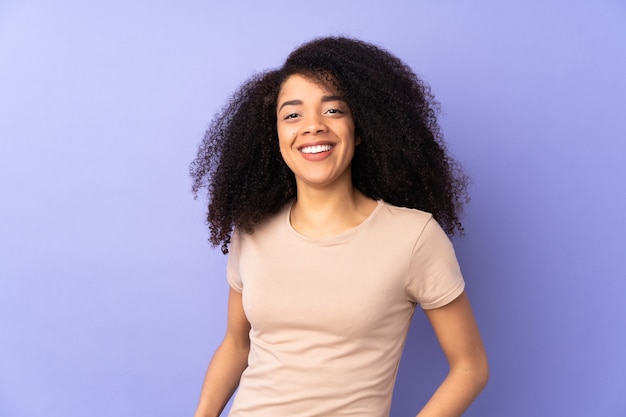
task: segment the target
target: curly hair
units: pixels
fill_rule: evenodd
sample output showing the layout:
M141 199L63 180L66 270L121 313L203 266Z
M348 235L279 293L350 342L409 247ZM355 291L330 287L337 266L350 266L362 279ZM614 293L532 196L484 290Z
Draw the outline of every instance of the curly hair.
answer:
M252 233L257 224L276 213L296 196L296 179L281 157L278 144L276 106L282 83L291 75L300 74L324 83L330 83L340 91L351 111L360 143L356 148L351 167L353 185L366 196L376 200L381 199L391 204L430 212L450 236L463 230L460 220L464 203L468 201L466 189L468 179L461 167L447 152L437 120L439 107L428 87L405 63L384 49L362 41L343 37L325 37L305 43L290 54L282 67L253 76L238 89L223 109L213 118L190 167L194 195L206 187L209 198L207 220L210 231L209 241L215 246L221 244L223 253L227 253L233 228Z

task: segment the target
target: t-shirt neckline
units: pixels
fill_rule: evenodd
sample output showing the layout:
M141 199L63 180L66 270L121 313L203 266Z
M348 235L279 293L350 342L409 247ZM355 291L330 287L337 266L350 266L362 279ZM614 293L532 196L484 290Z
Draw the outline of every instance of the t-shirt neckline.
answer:
M295 199L288 204L284 219L285 220L285 224L290 233L302 240L312 243L320 243L324 244L341 242L352 238L368 225L376 216L384 204L382 200L377 200L377 205L363 222L348 230L337 235L325 237L312 237L302 234L293 228L290 221L290 216L292 207L295 201Z

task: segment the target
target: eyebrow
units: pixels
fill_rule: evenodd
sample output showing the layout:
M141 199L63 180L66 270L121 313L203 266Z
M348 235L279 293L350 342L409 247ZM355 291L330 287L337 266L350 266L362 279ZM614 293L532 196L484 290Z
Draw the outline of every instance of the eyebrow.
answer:
M336 95L333 95L329 96L323 96L321 100L321 102L342 101L346 101L340 96ZM280 106L278 110L279 112L283 107L287 106L292 105L301 105L303 104L302 100L296 99L295 100L291 100L283 102Z

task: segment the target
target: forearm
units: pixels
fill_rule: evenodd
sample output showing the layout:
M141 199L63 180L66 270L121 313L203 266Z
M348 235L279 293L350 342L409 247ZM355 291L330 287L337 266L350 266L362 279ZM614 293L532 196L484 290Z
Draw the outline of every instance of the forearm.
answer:
M236 346L235 344L225 340L217 349L209 365L203 384L199 402L194 417L218 417L237 387L242 373L247 366L247 362L249 346Z
M480 364L472 368L463 366L452 368L448 375L416 417L456 417L461 416L479 394L487 383L488 375L488 370L486 360L484 364Z

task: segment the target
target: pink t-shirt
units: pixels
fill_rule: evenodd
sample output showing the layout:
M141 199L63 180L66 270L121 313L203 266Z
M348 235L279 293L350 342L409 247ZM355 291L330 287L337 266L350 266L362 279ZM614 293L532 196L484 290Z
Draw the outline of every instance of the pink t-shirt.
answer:
M231 286L242 295L245 313L251 325L249 359L230 413L230 417L388 416L398 365L416 303L425 309L440 307L452 301L464 291L464 283L450 240L429 213L398 207L379 201L377 207L363 223L348 232L329 238L311 238L301 235L291 227L289 220L290 205L259 226L253 234L234 233L227 268L227 277Z

